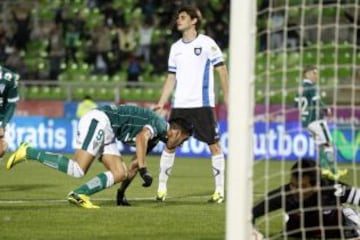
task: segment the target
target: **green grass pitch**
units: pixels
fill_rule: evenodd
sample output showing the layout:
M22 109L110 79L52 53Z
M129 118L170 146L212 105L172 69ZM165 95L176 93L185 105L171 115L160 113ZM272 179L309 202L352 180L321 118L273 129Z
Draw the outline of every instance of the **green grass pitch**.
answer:
M173 172L168 184L168 197L164 203L154 201L157 189L158 179L159 157L148 157L148 167L154 178L154 182L150 188L142 188L140 177L136 178L128 190L127 197L132 205L131 207L117 207L115 201L116 192L118 185L92 196L93 202L101 207L100 209L83 209L69 204L66 200L67 193L85 182L98 173L104 171L104 166L95 160L86 176L81 179L76 179L32 161L19 164L9 171L5 170L6 156L0 167L0 239L25 239L29 240L54 239L65 240L97 239L158 240L166 239L182 240L186 239L217 240L225 238L225 204L217 205L206 203L212 193L214 184L209 160L177 158ZM125 156L127 164L130 157Z
M35 162L29 161L19 164L10 171L5 170L6 156L0 167L0 240L21 239L33 240L50 239L72 239L76 240L89 239L168 240L218 240L225 239L225 204L218 205L208 204L207 200L212 193L214 184L209 159L177 158L168 186L168 199L163 203L154 201L157 185L157 176L159 165L159 157L153 156L148 158L148 167L154 178L153 186L144 189L138 176L128 190L127 197L132 205L131 207L119 207L115 205L116 186L92 196L93 202L101 207L100 209L83 209L69 204L66 200L67 193L85 182L98 173L105 170L103 165L95 161L86 176L81 179L75 179ZM288 180L288 172L279 169L289 169L294 162L268 161L256 161L254 169L254 201L259 200L266 189L273 189ZM281 212L276 212L270 215L270 222L259 219L256 226L263 231L267 230L273 235L277 235L281 229ZM350 171L343 180L351 184L359 183L359 179L353 179L360 176L360 168L349 164L344 164L339 167L347 167ZM130 156L124 156L128 163Z

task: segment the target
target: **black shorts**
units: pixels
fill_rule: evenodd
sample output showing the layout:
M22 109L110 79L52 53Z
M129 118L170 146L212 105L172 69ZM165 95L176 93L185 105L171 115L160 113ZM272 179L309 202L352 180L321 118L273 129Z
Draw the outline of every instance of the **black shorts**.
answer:
M200 141L207 143L209 145L219 142L219 134L218 125L216 120L214 108L208 107L202 107L200 108L172 108L170 115L170 119L181 117L186 119L187 121L191 122L194 128L194 137Z

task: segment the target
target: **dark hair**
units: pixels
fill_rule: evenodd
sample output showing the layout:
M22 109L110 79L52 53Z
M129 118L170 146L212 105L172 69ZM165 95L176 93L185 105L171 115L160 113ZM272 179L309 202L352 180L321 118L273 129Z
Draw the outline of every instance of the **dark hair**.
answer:
M85 100L92 100L92 97L90 95L86 95L82 98Z
M197 21L195 25L196 30L198 30L200 28L201 24L201 13L199 9L193 6L188 5L184 5L186 6L183 6L178 9L176 17L182 12L186 12L190 17L192 19L197 19Z
M317 167L316 163L313 159L307 158L302 158L302 159L296 162L291 169L291 176L296 178L298 179L306 177L309 177L311 185L313 186L316 184L318 176L320 176L319 172L319 168Z
M311 71L315 70L318 68L314 65L306 65L303 70L303 74L305 77L306 73L307 73Z
M174 118L169 120L170 127L174 129L179 129L183 132L191 136L193 132L193 125L184 118L183 118L177 117L179 118Z

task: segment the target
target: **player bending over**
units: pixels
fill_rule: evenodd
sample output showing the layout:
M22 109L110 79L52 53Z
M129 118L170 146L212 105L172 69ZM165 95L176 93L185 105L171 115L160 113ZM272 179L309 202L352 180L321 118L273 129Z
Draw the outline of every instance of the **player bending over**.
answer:
M42 151L31 147L26 143L22 143L18 149L10 157L7 163L7 169L11 169L15 165L25 160L35 160L49 167L56 169L73 177L79 178L85 175L95 158L99 157L108 171L100 173L85 184L74 190L68 194L68 201L84 208L99 208L91 202L89 196L112 186L117 183L124 181L127 177L127 168L123 162L122 157L117 147L116 139L126 144L136 146L136 151L137 167L144 182L142 186L147 187L152 184L152 177L146 167L145 157L149 146L154 146L160 141L165 142L167 147L171 148L175 148L183 143L191 135L191 130L186 120L178 118L168 123L166 121L151 110L135 106L128 106L124 105L116 106L111 105L97 108L88 112L79 120L76 144L76 151L73 157L69 158L61 154Z

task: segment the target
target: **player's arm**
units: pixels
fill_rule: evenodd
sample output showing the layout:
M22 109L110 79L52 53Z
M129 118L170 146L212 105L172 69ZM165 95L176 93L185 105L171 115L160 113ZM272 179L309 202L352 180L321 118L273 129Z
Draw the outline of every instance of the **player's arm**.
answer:
M1 128L4 128L4 130L6 126L10 121L14 114L16 107L16 103L14 102L9 102L11 103L7 103L5 111L4 116L2 123Z
M20 75L16 74L11 74L7 73L4 77L10 81L11 79L12 81L12 83L6 97L7 99L7 103L5 106L5 110L3 119L1 127L5 128L7 124L12 118L14 114L16 108L16 104L19 99L18 88L18 81L20 77Z
M350 204L357 206L360 206L360 189L355 187L353 187L342 182L336 183L334 181L334 195L338 197L340 197L341 203L345 203Z
M144 181L143 186L145 187L149 187L152 183L152 177L148 171L147 171L145 159L147 151L148 141L152 138L153 134L153 133L150 128L146 127L144 127L136 136L135 145L136 143L136 156L140 175Z
M267 194L267 200L264 200L258 203L254 206L252 210L253 218L253 222L255 222L255 219L268 213L274 211L283 207L282 204L282 192L284 191L285 187L280 187L272 191Z
M229 90L228 81L228 73L226 65L223 63L219 63L221 64L215 65L215 68L219 76L222 90L224 95L224 102L226 106L227 108L228 106L228 99L229 101L228 94Z
M157 111L161 111L168 100L175 86L175 73L171 72L168 72L168 74L167 78L163 87L161 96L157 104L154 109L155 110Z

